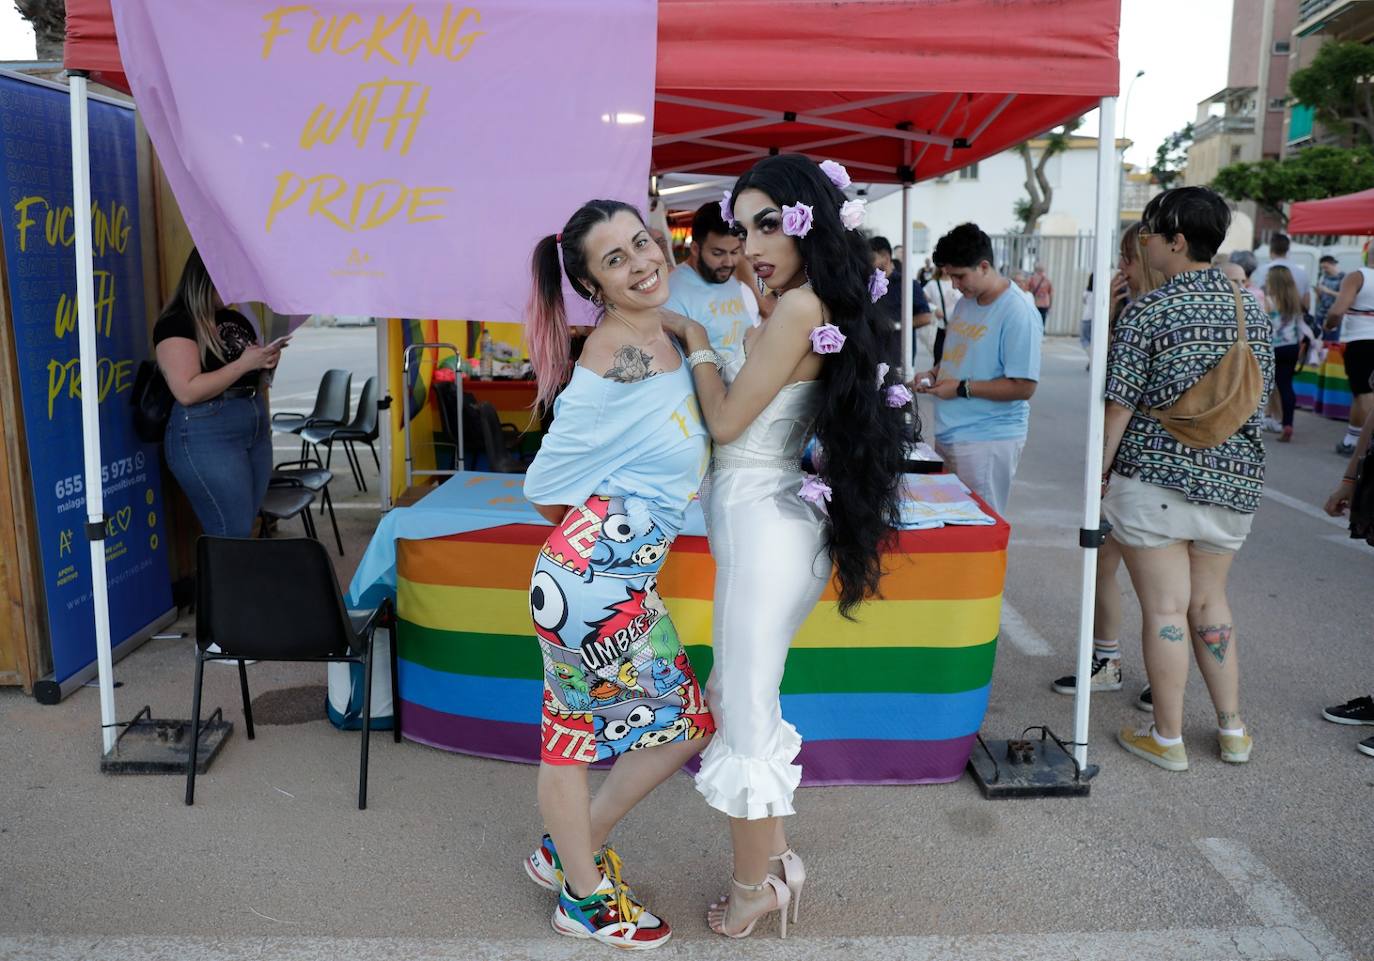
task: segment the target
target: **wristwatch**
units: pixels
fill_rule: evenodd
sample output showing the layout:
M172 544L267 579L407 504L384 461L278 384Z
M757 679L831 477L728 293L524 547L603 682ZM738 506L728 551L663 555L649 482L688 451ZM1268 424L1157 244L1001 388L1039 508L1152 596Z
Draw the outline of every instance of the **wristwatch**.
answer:
M971 394L969 390L969 382L967 379L959 380L956 391L956 396L960 398L971 398Z

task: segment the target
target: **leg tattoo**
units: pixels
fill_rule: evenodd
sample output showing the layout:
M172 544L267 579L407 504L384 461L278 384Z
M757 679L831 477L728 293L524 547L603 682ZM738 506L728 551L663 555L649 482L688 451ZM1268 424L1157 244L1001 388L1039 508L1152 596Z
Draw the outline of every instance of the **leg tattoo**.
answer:
M1173 625L1169 625L1159 629L1159 637L1170 642L1180 642L1184 640L1184 633L1182 629Z
M1199 638L1219 664L1224 664L1232 637L1232 625L1228 624L1201 625L1195 629Z
M1240 727L1240 716L1238 712L1217 712L1218 726L1230 730Z

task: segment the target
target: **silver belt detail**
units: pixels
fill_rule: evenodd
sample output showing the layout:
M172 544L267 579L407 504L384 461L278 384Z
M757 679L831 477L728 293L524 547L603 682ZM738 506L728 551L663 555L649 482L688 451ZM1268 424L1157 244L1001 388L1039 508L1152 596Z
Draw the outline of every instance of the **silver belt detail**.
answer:
M801 473L801 463L799 458L752 457L717 453L712 456L712 471L732 469L771 469L797 473Z

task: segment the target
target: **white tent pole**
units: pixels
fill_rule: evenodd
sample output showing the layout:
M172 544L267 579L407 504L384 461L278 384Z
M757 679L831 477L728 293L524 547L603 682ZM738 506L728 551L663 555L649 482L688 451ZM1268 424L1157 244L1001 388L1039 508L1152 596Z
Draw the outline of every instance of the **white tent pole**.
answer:
M902 379L903 383L910 383L914 377L913 366L913 286L914 278L909 269L911 261L911 247L913 240L912 221L910 207L911 184L904 182L902 188L902 225L901 238L902 248L902 285L901 296L902 312L901 319Z
M379 435L378 444L380 448L379 457L381 464L378 483L381 509L384 513L392 508L391 489L391 413L389 409L379 409L378 414ZM377 347L377 396L380 402L388 397L390 374L389 343L389 330L392 319L378 316L375 320Z
M70 108L73 186L73 208L77 285L78 326L84 458L84 480L88 533L91 555L91 593L96 639L103 745L106 755L113 750L116 740L113 676L104 536L105 524L101 467L97 339L94 298L90 176L88 140L87 79L83 73L70 76Z
M1100 101L1099 140L1097 171L1097 201L1093 266L1093 309L1089 396L1088 401L1089 423L1084 473L1084 505L1081 541L1083 546L1078 656L1076 669L1074 733L1074 756L1080 765L1086 766L1092 648L1098 550L1095 542L1086 533L1100 529L1101 476L1103 469L1104 397L1112 264L1111 259L1119 217L1118 160L1115 139L1116 97L1106 97Z

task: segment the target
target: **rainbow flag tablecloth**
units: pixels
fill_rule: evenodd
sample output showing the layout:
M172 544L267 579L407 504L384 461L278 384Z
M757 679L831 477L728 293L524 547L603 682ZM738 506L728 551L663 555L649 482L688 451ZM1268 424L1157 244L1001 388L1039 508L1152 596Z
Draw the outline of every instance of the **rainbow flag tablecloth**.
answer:
M790 653L782 689L784 715L797 726L805 742L800 759L806 785L923 783L956 780L963 771L986 709L998 635L1009 528L1000 518L994 525L902 532L883 582L884 599L861 607L858 623L841 619L829 592L802 627ZM441 538L396 541L400 716L404 737L447 750L532 763L538 761L542 663L531 629L527 590L535 557L550 528L536 525L511 524ZM712 662L710 642L714 566L704 537L685 535L676 539L658 585L700 678L707 678Z
M1306 366L1297 373L1294 380L1294 388L1298 407L1311 410L1328 418L1340 420L1348 419L1352 401L1349 383L1345 370L1343 344L1329 344L1320 365Z

